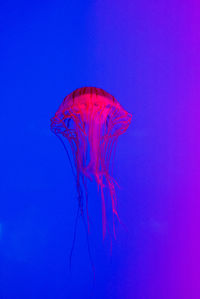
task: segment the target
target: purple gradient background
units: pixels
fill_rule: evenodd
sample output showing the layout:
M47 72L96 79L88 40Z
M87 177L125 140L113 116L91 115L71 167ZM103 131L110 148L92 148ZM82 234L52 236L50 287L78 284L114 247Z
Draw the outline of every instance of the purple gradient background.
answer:
M84 229L80 221L71 274L68 269L68 257L72 242L74 222L77 207L75 185L68 160L60 143L51 133L49 127L51 118L65 96L76 88L83 86L98 86L113 94L126 109L133 114L132 124L126 133L119 138L114 170L115 176L121 187L117 190L120 216L128 230L117 224L117 239L113 244L112 258L110 254L108 238L102 243L101 204L94 185L90 186L91 242L91 248L96 270L96 282L94 298L153 299L200 299L200 203L199 171L200 153L199 126L200 104L199 72L200 66L200 4L196 1L121 1L59 1L13 2L2 3L0 13L2 21L1 36L1 80L2 88L0 92L2 108L0 112L1 131L0 218L0 298L88 298L91 290L92 278Z

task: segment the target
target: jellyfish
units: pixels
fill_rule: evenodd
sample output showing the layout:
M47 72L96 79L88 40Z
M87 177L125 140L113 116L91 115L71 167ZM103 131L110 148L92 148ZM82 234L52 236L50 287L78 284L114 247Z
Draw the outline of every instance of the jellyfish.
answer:
M102 204L102 222L103 240L105 237L107 228L106 217L105 188L108 188L110 195L113 219L113 231L114 237L116 237L114 220L115 216L120 220L118 213L115 187L117 183L113 177L112 173L112 169L118 137L126 131L130 124L132 115L126 111L112 95L100 88L92 87L83 87L77 89L65 97L55 115L51 120L51 130L62 142L69 158L76 183L78 198L78 209L83 217L87 218L87 229L90 230L90 219L88 209L88 197L87 184L88 180L96 181L98 189L100 193ZM69 149L72 154L69 154Z

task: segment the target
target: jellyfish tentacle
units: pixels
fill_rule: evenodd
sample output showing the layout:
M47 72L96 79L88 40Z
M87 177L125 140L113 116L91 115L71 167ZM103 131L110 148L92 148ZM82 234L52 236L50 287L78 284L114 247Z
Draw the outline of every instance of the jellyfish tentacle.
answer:
M75 221L74 232L72 244L69 257L69 267L71 272L72 258L72 257L75 245L76 236L77 232L77 229L79 214L80 209L79 211L80 208L78 204L77 214L76 215Z

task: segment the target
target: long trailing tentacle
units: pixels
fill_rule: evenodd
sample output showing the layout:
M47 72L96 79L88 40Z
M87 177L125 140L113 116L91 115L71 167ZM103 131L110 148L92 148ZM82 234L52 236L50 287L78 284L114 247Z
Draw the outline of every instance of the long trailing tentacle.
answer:
M95 268L92 256L90 244L89 235L87 224L85 220L85 217L82 217L83 222L86 234L87 243L88 247L88 252L90 263L92 268L93 276L94 282L95 280Z
M57 134L56 135L59 139L63 145L68 157L72 171L74 177L76 178L75 170L74 170L72 162L70 158L70 156L66 146L61 137Z
M78 220L80 211L80 207L78 206L76 217L75 221L74 232L72 244L69 257L69 263L70 273L71 271L72 257L75 245L77 230Z
M93 279L95 282L95 269L93 259L92 257L90 243L89 238L89 234L88 227L87 223L85 219L85 215L83 205L80 205L80 202L83 202L83 192L80 184L79 183L78 192L79 202L79 206L83 207L82 208L81 212L81 216L83 223L86 235L87 244L88 248L88 253L90 262L92 269L93 275ZM82 179L83 181L83 178Z

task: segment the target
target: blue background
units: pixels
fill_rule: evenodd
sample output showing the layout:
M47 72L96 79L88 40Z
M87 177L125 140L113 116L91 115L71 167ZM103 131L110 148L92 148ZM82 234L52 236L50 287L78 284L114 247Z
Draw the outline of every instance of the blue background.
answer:
M119 138L115 160L114 175L121 188L117 190L120 217L126 226L127 231L120 224L116 225L117 240L113 241L113 248L111 257L109 237L102 241L101 201L94 184L89 185L89 212L91 216L91 226L90 245L96 272L94 298L148 299L153 298L198 298L197 269L198 264L196 234L191 223L197 228L197 208L195 199L198 188L195 180L197 173L195 157L197 150L193 132L196 124L194 120L197 115L195 101L198 97L196 73L199 63L197 47L198 11L194 1L190 6L186 1L65 1L3 1L0 8L1 28L0 120L1 128L0 161L1 165L0 180L0 299L21 298L89 298L93 282L93 277L87 248L86 233L80 220L72 262L72 273L69 272L69 254L72 243L77 206L76 187L66 154L60 142L50 131L50 120L67 94L81 86L98 86L113 94L126 110L133 114L132 124L124 135Z

